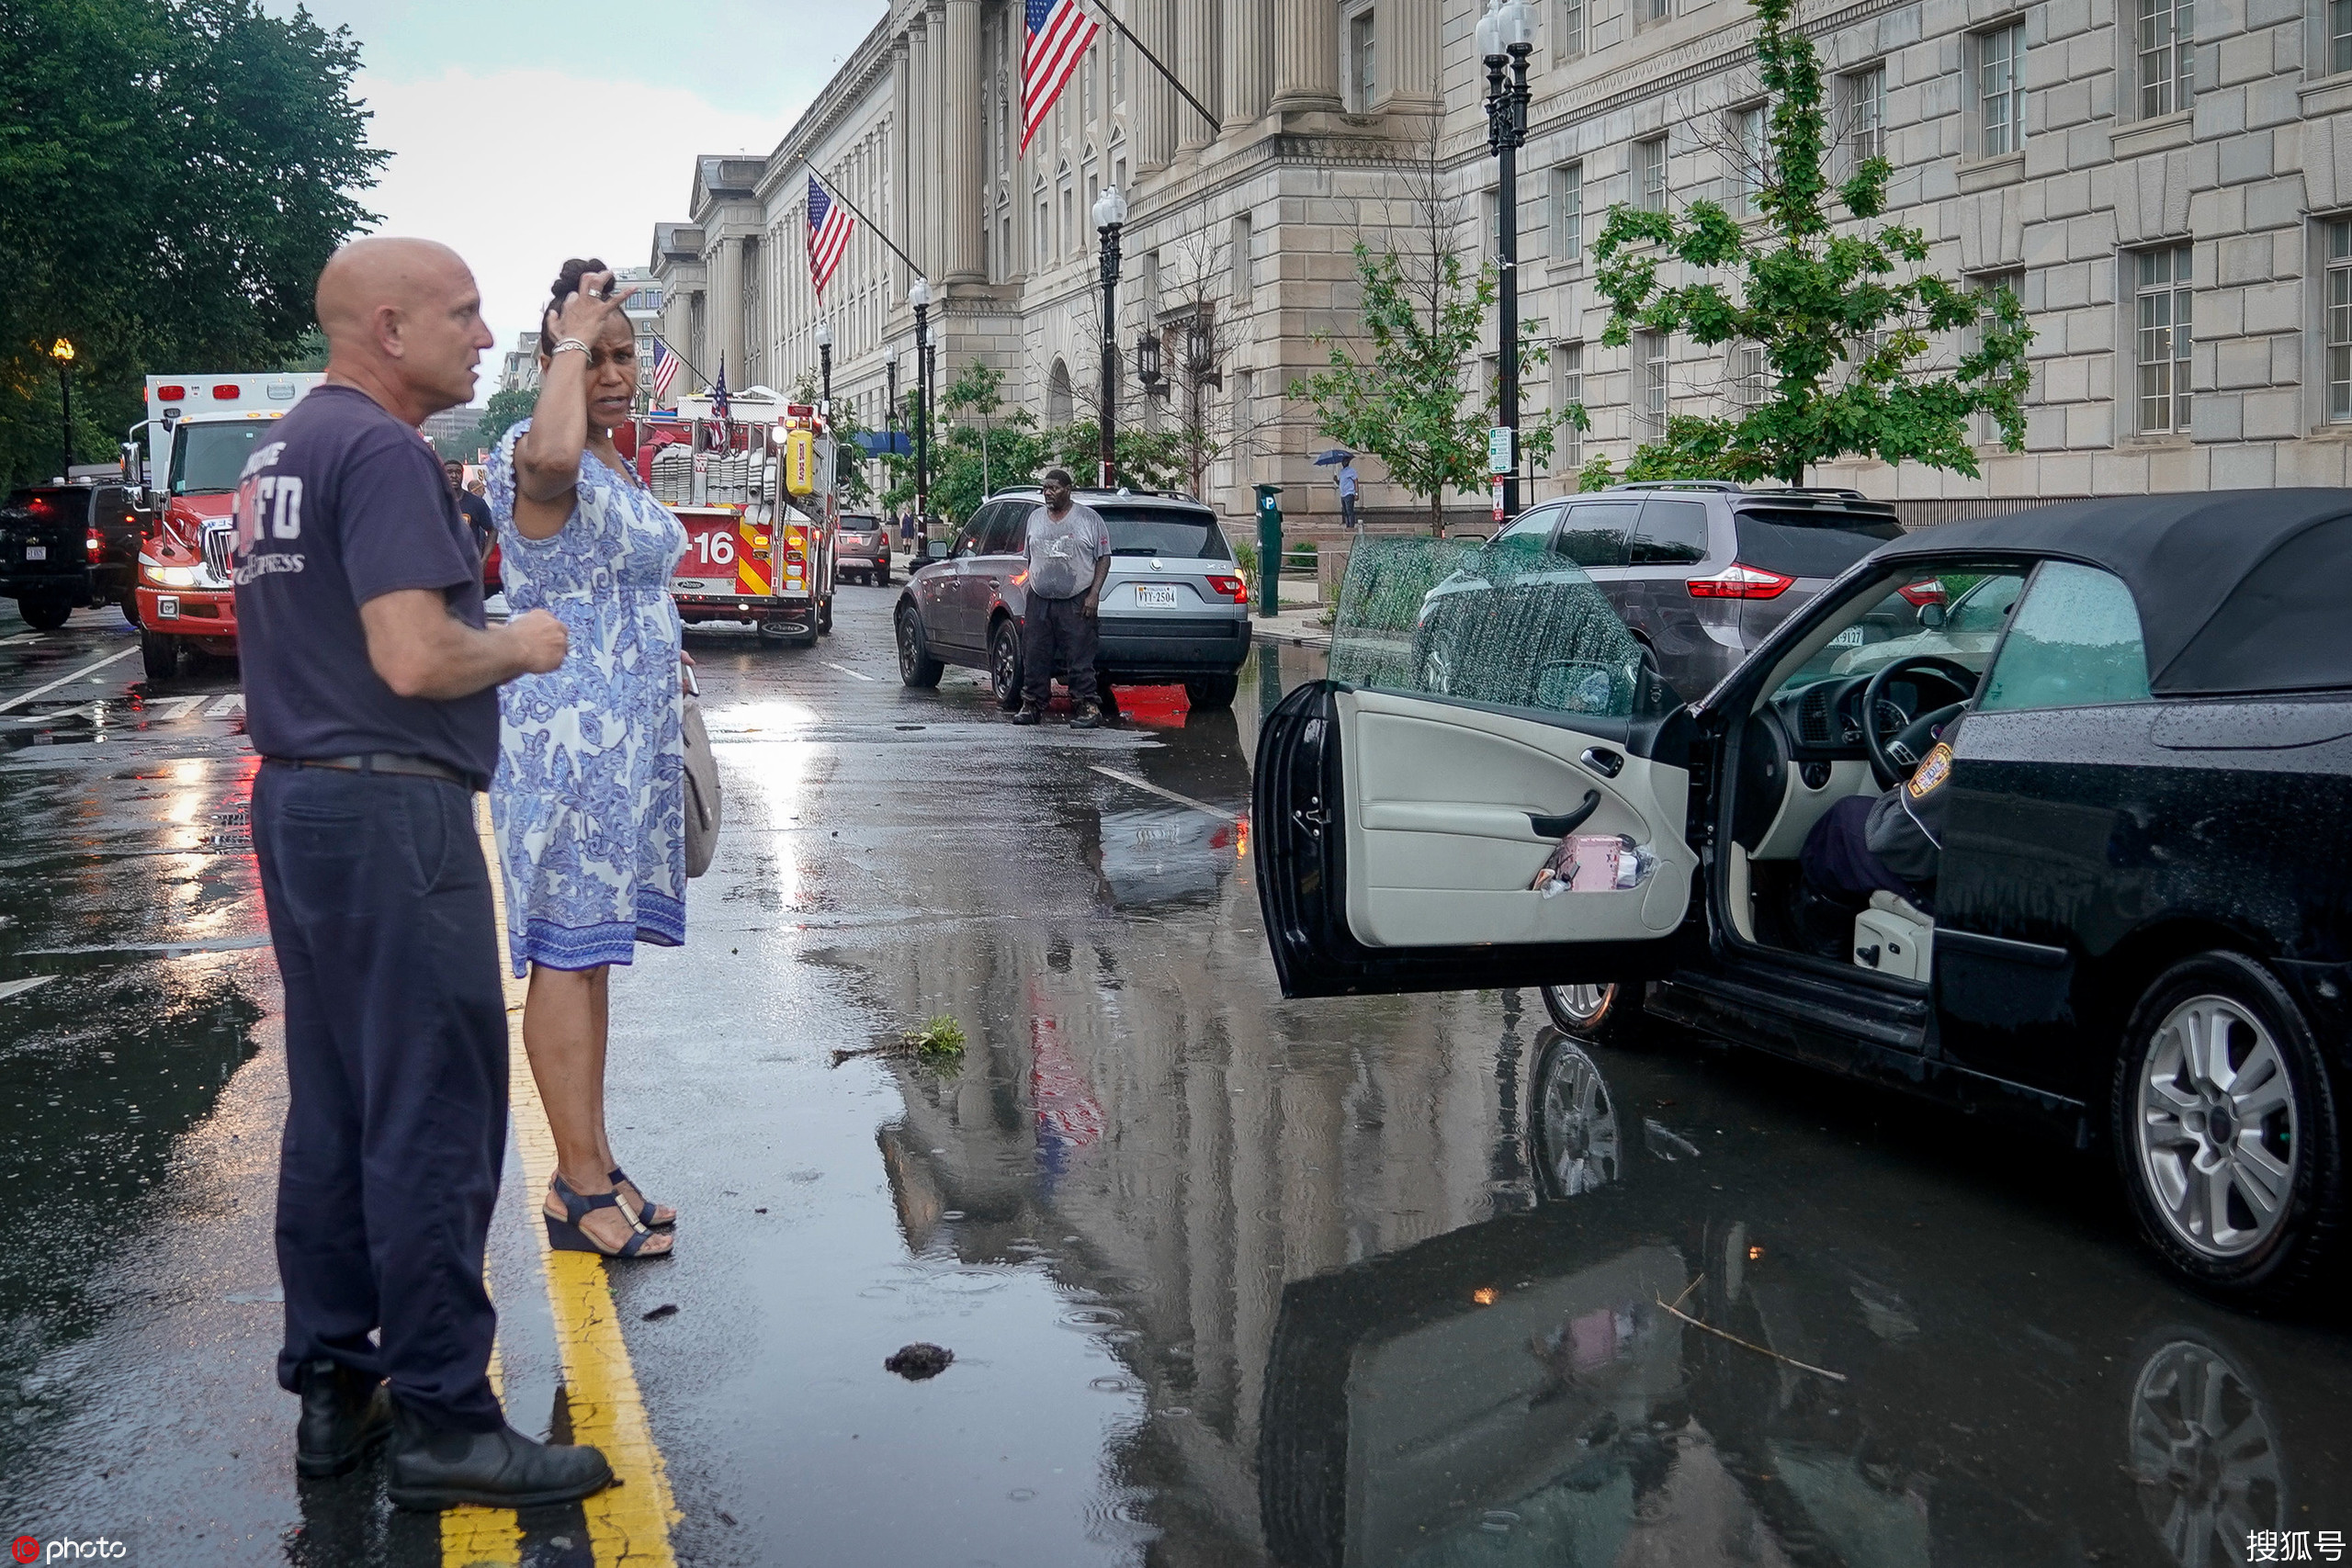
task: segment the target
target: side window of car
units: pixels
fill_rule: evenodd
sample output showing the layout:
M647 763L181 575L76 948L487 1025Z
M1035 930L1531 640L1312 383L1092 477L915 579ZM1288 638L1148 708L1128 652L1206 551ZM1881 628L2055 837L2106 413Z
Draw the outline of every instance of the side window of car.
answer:
M1029 507L1021 503L1001 503L993 508L988 532L982 546L982 553L993 556L1016 553L1023 549Z
M1588 569L1621 568L1628 564L1629 535L1637 517L1640 502L1631 500L1577 502L1568 507L1566 519L1554 548L1576 564Z
M958 535L950 553L950 559L957 559L978 553L984 532L1001 507L984 507L967 522Z
M1653 498L1645 502L1630 550L1631 566L1697 564L1704 559L1708 551L1709 536L1707 508L1702 502Z
M2151 695L2141 623L2128 587L2112 573L2073 562L2045 562L2031 579L1984 682L1978 706L1981 711L2052 708L2147 701Z
M1556 504L1533 508L1522 513L1487 543L1492 546L1510 541L1521 545L1531 540L1539 546L1547 538L1553 527L1558 521L1563 508Z

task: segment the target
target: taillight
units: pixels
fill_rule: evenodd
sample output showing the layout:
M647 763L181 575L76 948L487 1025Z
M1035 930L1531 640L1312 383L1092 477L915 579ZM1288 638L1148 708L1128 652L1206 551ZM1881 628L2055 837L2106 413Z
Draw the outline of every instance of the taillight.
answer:
M1685 585L1692 597L1766 600L1777 597L1794 583L1794 577L1736 563L1721 572L1709 577L1688 580Z
M159 402L176 403L186 400L187 393L184 386L174 384L167 384L155 388L153 395Z
M102 540L97 531L94 528L87 535L85 540L85 549L89 555L96 556L101 553L103 547Z
M1224 597L1237 603L1248 603L1248 588L1244 580L1237 576L1224 575L1213 575L1206 579L1213 591Z
M237 384L226 383L213 386L210 393L216 400L234 400L240 396L241 389Z
M786 553L785 558L787 565L804 565L806 559L805 553L799 550L790 550Z
M1940 604L1946 603L1946 591L1939 579L1929 579L1902 586L1897 591L1901 597L1916 608L1933 604Z

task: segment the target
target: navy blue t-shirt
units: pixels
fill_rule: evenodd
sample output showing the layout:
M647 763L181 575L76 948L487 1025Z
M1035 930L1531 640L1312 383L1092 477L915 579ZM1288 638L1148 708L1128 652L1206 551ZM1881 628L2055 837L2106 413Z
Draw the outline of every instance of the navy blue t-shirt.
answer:
M274 437L249 457L238 488L235 595L248 734L262 756L300 760L385 752L426 758L486 780L496 767L500 717L494 687L452 701L401 698L370 664L359 606L385 593L415 588L441 592L457 617L477 629L485 625L479 556L433 449L422 435L356 389L331 383L313 389L277 423Z

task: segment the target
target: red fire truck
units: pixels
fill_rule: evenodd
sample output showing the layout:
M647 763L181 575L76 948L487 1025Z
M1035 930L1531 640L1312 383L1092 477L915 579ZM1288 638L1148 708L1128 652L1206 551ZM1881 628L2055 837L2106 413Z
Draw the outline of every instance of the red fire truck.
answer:
M146 378L148 462L147 508L152 518L139 547L135 601L145 672L150 680L167 680L176 672L184 650L233 656L236 633L231 567L235 493L246 457L266 440L274 423L324 378L317 372L151 376ZM136 440L124 446L125 474L138 473Z
M707 398L684 399L679 411L641 415L637 423L636 463L648 486L686 527L689 546L673 573L671 588L684 622L751 622L762 635L808 648L831 630L838 503L833 491L834 440L820 414L806 405L778 405L747 394L733 400L727 418L718 418Z

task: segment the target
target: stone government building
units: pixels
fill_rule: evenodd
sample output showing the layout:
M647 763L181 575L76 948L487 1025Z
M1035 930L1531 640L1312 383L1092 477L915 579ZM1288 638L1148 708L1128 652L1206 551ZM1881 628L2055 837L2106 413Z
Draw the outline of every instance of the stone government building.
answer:
M1413 221L1412 170L1433 122L1467 246L1489 251L1497 192L1472 33L1483 0L1115 0L1118 13L1223 120L1218 135L1107 28L1024 154L1018 135L1021 7L1008 0L898 0L772 153L695 160L690 220L656 226L652 259L669 336L707 373L725 360L730 385L793 386L818 363L803 219L809 162L908 249L933 285L940 388L974 359L1004 371L1009 400L1050 423L1091 416L1101 348L1093 197L1108 183L1129 194L1120 325L1123 423L1175 417L1136 385L1133 343L1210 313L1223 358L1209 418L1227 453L1210 469L1206 499L1239 516L1257 480L1284 483L1286 513L1333 524L1337 498L1309 456L1327 445L1283 389L1325 358L1313 335L1356 332L1351 245ZM2346 481L2352 442L2352 0L1853 0L1803 8L1824 55L1841 161L1884 152L1896 168L1890 217L1925 229L1937 271L2018 290L2035 334L2026 452L1981 447L1981 480L1869 462L1823 467L1813 479L1893 498L1919 524L1995 510L2002 499ZM1672 412L1710 412L1754 393L1760 355L1648 337L1606 349L1589 251L1611 205L1719 199L1739 211L1761 125L1749 10L1737 0L1542 0L1519 185L1522 308L1552 348L1525 391L1533 411L1581 397L1594 427L1530 492L1559 494L1579 455L1625 457ZM908 269L863 225L822 302L835 334L835 389L873 426L915 372ZM1418 513L1368 463L1364 495L1375 519Z

